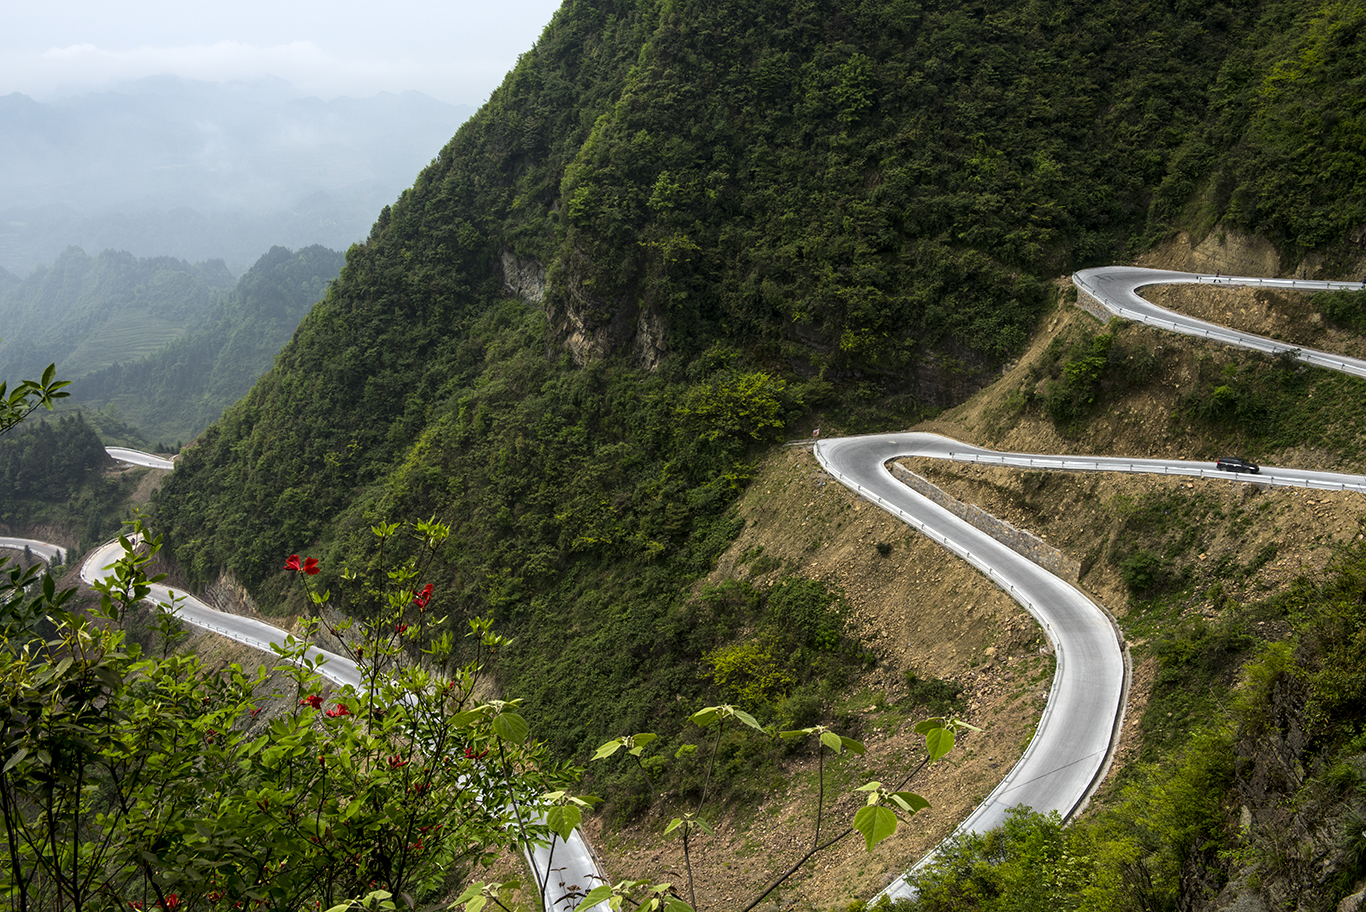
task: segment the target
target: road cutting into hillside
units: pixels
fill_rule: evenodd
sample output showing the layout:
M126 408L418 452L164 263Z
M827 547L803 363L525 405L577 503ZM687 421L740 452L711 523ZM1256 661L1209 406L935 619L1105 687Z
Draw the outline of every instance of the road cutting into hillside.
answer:
M895 457L912 456L1044 470L1175 474L1229 482L1366 492L1366 477L1264 466L1259 474L1230 474L1207 462L998 452L937 435L908 433L822 440L814 447L817 458L832 476L969 562L1031 612L1052 643L1058 661L1049 701L1033 738L1018 764L954 833L982 832L1002 823L1011 808L1024 805L1070 817L1082 807L1108 770L1122 722L1128 683L1127 657L1120 631L1107 613L1076 589L894 479L885 467ZM1073 277L1078 287L1112 313L1168 330L1274 354L1285 353L1314 365L1366 378L1366 361L1292 346L1263 337L1240 333L1156 307L1136 294L1141 287L1169 283L1270 286L1309 291L1358 287L1354 284L1213 276L1126 267L1086 270ZM284 632L186 599L181 610L184 619L269 651L271 642L283 642ZM605 880L585 844L570 861L562 845L554 858L566 889L575 885L580 892ZM358 687L358 673L338 662L327 677ZM883 892L893 898L913 895L904 875ZM86 563L82 578L104 564L109 552L97 551ZM547 900L547 909L564 901L562 896ZM319 657L343 659L320 650Z
M1274 355L1287 355L1318 367L1366 378L1366 360L1294 345L1253 334L1241 332L1165 309L1142 298L1138 292L1146 286L1177 284L1202 284L1218 288L1235 286L1269 288L1306 292L1366 290L1366 283L1212 275L1135 267L1104 267L1082 270L1072 276L1074 285L1114 315L1169 331Z

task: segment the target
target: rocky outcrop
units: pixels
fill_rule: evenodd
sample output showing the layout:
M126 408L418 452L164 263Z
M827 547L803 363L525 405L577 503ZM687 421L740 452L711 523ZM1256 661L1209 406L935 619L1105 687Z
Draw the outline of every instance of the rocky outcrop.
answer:
M1357 847L1366 844L1359 787L1334 791L1319 774L1312 782L1304 766L1314 763L1306 751L1304 728L1305 685L1292 674L1284 674L1273 685L1263 718L1246 724L1236 747L1235 789L1242 805L1240 810L1244 865L1229 872L1229 883L1202 903L1197 891L1185 891L1191 909L1201 912L1259 912L1276 909L1316 912L1362 909L1361 883L1349 888L1359 864ZM1354 765L1356 781L1366 783L1366 764L1358 757Z
M503 275L503 286L506 291L530 303L542 305L545 299L546 281L546 271L544 266L536 260L520 257L509 250L503 250L501 256Z
M243 616L259 618L261 615L257 605L245 586L230 573L224 572L204 590L200 598L211 607L226 612Z
M960 351L927 351L915 368L914 390L917 400L942 408L949 408L962 403L999 378L1002 372L983 360L979 354Z
M555 268L549 278L540 281L541 297L537 302L544 302L552 327L577 364L583 365L628 351L636 364L647 371L656 369L667 352L667 316L662 305L642 301L629 290L629 284L610 293L600 292L586 268L576 268L572 256L569 263ZM504 253L505 284L512 285L506 278L509 273L509 254Z

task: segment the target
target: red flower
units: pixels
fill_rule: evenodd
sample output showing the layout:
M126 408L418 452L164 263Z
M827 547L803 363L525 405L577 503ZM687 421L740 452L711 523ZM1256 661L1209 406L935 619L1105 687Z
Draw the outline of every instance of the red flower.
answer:
M165 899L165 908L169 910L173 910L177 908L179 904L178 894L171 893L167 895Z
M351 715L350 711L344 703L337 703L335 708L327 711L326 716L330 718L339 718Z
M433 585L428 583L421 592L414 595L414 602L420 609L424 609L430 600L433 590Z
M254 718L261 712L261 708L253 706L250 709L250 717Z
M396 754L389 757L388 760L389 764L392 769L397 769L408 765L409 761L403 760L399 754Z
M401 635L405 633L408 628L408 625L401 623L396 623L394 626L395 632Z
M317 694L313 694L301 700L299 705L307 705L316 710L321 708L322 702L321 696Z
M316 558L308 558L302 561L302 566L298 554L291 554L285 563L284 569L293 572L303 572L309 575L315 575L319 573L320 569Z

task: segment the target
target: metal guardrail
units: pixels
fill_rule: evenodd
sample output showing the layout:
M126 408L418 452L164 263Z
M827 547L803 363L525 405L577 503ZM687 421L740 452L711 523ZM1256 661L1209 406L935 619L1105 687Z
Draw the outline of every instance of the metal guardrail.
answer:
M1204 338L1273 355L1288 354L1306 363L1366 379L1366 361L1336 354L1297 346L1253 334L1242 333L1190 318L1189 323L1167 320L1129 309L1112 300L1079 274L1073 274L1073 283L1109 311L1120 317L1174 332L1178 334ZM1170 280L1156 280L1148 284L1204 284L1234 287L1271 287L1310 291L1339 290L1366 291L1366 284L1324 280L1270 279L1257 277L1211 276L1196 274L1174 274Z
M1263 485L1294 487L1331 491L1356 491L1366 493L1366 476L1359 481L1332 481L1313 478L1297 479L1280 478L1272 475L1230 472L1194 466L1188 468L1166 464L1145 464L1141 462L1118 463L1095 460L1072 460L1006 455L959 453L949 452L948 457L952 461L991 464L1013 467L1085 472L1105 471L1173 475L1218 479Z

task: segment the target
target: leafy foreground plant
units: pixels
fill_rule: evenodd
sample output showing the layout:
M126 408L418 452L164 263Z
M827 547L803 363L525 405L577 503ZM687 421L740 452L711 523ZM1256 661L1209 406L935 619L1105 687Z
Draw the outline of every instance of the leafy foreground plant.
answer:
M39 407L52 411L54 400L68 397L69 393L63 390L71 381L55 380L55 364L49 364L39 380L22 381L12 390L7 390L7 384L0 381L0 435L6 433Z
M24 591L30 575L12 574L0 582L3 618L0 810L7 864L0 865L0 888L13 909L143 908L322 909L379 888L408 901L443 886L453 868L491 859L526 838L544 840L548 831L519 809L574 779L573 771L550 763L511 702L474 700L478 662L450 668L451 635L432 635L414 600L422 596L400 576L386 594L386 607L353 643L367 682L363 691L346 686L325 701L305 641L292 639L277 651L278 663L251 676L235 665L224 674L213 674L193 655L146 656L114 626L151 588L145 569L161 542L139 547L125 535L123 556L100 589L100 606L86 618L65 609L73 590L58 593L46 575L35 597ZM180 635L173 607L162 605L156 626L173 640ZM419 646L428 667L397 662L400 641ZM285 676L285 693L267 686L270 670ZM478 628L471 631L490 647L497 638Z
M567 839L595 798L569 792L582 770L552 763L513 702L473 697L488 653L505 643L482 618L469 624L478 646L475 661L454 666L455 640L442 618L427 614L433 590L421 577L449 530L435 521L411 526L415 549L395 523L374 527L376 536L413 556L367 580L343 573L358 596L350 620L327 627L360 669L363 688L345 686L325 700L306 636L275 647L277 663L248 675L238 664L216 675L197 657L172 651L183 634L173 605L158 605L155 627L167 644L161 657L148 657L117 626L162 577L147 577L147 566L161 547L135 519L110 577L94 585L102 597L88 618L67 609L75 590L57 591L50 576L16 569L0 581L0 680L5 706L0 722L0 813L6 856L0 887L13 909L306 909L418 907L420 898L441 894L454 876L505 851ZM817 727L782 733L783 737L815 736L823 769L811 850L750 904L751 908L816 854L857 830L870 848L896 830L896 811L912 813L929 804L913 793L867 783L867 804L842 834L822 842L825 751L863 753L863 744ZM688 910L695 906L690 862L686 902L670 884L638 880L594 887L578 905ZM472 883L448 908L515 910L521 883ZM692 722L716 732L706 777L709 785L723 726L732 719L758 731L754 717L734 707L717 705L693 714ZM958 722L931 720L918 727L928 740L925 764L949 751ZM320 614L332 597L311 587L317 561L292 555L283 567L302 581ZM690 860L692 835L709 829L701 814L706 788L696 809L670 822ZM625 747L635 758L654 735L638 735L604 744L599 758ZM550 874L529 889L544 909ZM287 682L282 691L269 684L273 671Z
M827 750L837 755L847 750L860 755L867 750L860 741L839 735L822 725L778 733L783 740L815 736L818 761L818 790L815 823L811 847L740 910L749 912L816 855L857 832L863 835L868 850L894 833L898 825L898 811L911 815L931 805L921 795L900 790L929 763L947 754L954 745L956 730L964 728L979 730L959 720L938 718L921 721L914 730L926 738L926 756L892 789L875 780L856 789L867 794L865 805L857 811L850 826L823 842L821 836L825 810L825 760ZM702 815L725 723L732 719L757 732L765 732L753 716L731 705L708 707L692 715L689 721L713 732L712 746L701 794L694 809L670 820L663 835L679 834L682 844L688 900L684 902L670 884L638 880L602 885L591 890L576 909L580 912L606 900L614 911L627 902L640 909L679 912L696 908L691 846L693 834L713 832ZM599 747L592 759L602 760L624 749L633 757L653 791L657 791L642 756L645 748L658 738L651 732L615 738Z

